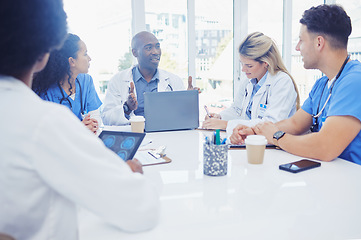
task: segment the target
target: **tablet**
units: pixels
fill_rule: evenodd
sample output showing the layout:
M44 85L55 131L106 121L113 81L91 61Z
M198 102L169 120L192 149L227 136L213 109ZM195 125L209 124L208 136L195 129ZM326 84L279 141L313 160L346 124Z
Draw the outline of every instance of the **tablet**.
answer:
M142 141L145 136L145 133L124 132L114 131L102 131L99 137L103 142L105 146L112 150L114 152L125 161L133 159L134 156L140 145Z

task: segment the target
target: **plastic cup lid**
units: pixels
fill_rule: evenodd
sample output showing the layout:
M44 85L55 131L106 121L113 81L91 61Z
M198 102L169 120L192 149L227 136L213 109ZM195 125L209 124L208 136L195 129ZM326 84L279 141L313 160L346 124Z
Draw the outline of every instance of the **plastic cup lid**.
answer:
M267 144L267 140L265 136L261 135L250 135L245 139L245 143L247 144L256 145L265 145Z
M134 122L138 122L145 121L145 118L142 116L131 116L130 121L132 122L133 121Z

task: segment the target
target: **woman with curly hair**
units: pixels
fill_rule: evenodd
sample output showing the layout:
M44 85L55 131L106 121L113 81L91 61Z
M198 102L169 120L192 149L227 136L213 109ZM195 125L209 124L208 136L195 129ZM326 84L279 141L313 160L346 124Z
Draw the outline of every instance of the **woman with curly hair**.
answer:
M67 106L92 132L97 133L101 119L100 118L99 108L102 104L95 90L92 77L87 74L89 67L89 63L91 59L87 53L87 48L84 42L76 35L69 33L61 49L53 51L45 68L34 76L32 88L42 99L49 101L58 103Z

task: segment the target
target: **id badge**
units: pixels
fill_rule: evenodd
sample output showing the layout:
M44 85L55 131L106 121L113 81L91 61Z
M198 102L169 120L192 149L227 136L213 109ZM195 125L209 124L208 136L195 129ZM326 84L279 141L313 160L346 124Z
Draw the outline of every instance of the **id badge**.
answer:
M267 109L267 105L263 104L260 104L258 117L259 119L263 119L265 112Z

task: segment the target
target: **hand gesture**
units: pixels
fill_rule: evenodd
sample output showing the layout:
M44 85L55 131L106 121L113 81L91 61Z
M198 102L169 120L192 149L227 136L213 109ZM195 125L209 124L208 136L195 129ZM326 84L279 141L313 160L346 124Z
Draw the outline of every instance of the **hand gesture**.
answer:
M99 127L98 121L96 119L92 118L90 118L90 114L88 114L82 121L85 126L89 129L95 134L96 134Z
M273 142L273 134L278 131L279 131L278 127L274 123L267 121L268 122L264 122L260 123L253 127L252 128L255 133L259 135L264 135L267 139L268 143L272 144Z
M137 99L134 92L134 83L132 82L130 82L130 85L128 98L126 102L127 106L128 106L130 111L135 110L137 109L138 105Z
M201 92L200 88L196 87L193 87L192 82L192 78L190 75L188 78L188 85L187 90L198 90L199 93L201 93Z
M233 132L230 138L231 143L233 144L237 144L239 145L244 143L245 138L249 135L253 135L255 134L253 130L249 127L244 125L239 124L241 125L236 126L233 130Z

